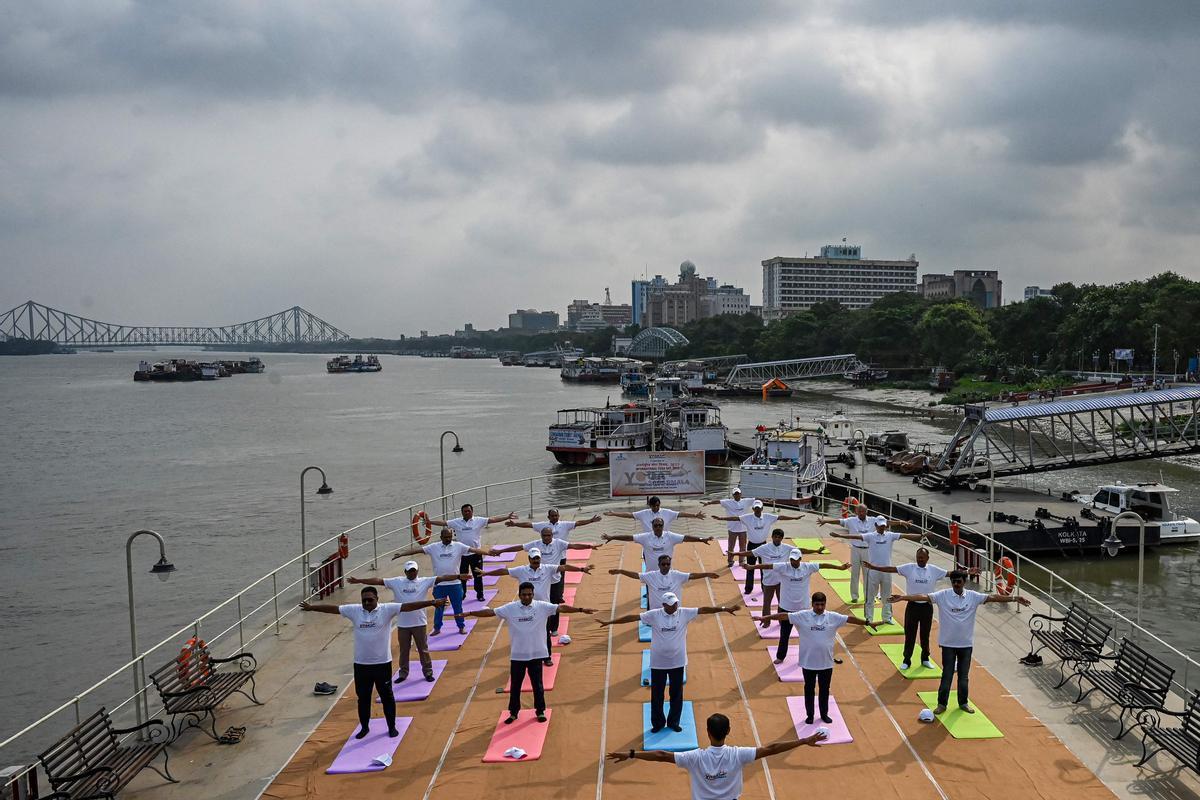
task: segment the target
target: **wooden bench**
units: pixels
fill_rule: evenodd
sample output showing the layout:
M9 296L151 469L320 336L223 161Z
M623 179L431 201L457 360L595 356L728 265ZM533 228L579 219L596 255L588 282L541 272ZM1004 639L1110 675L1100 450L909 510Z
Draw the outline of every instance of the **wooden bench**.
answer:
M1132 711L1163 708L1172 683L1175 670L1127 638L1123 638L1116 654L1097 654L1077 663L1075 674L1079 680L1079 694L1074 702L1079 703L1096 689L1122 708L1118 719L1118 733L1113 739L1121 739L1133 726L1133 721L1127 729L1124 723L1125 715ZM1097 669L1100 661L1115 661L1113 669ZM1084 681L1093 685L1085 691Z
M1179 760L1181 767L1187 767L1200 774L1200 691L1196 691L1185 710L1177 712L1159 708L1142 709L1138 713L1138 725L1143 730L1142 743L1143 757L1135 766L1139 767L1145 764L1157 753L1165 749ZM1182 723L1176 727L1166 727L1162 725L1162 715L1180 718ZM1157 746L1152 750L1148 749L1151 742Z
M171 783L177 782L169 773L167 745L169 741L168 727L160 720L152 720L134 728L116 729L104 707L78 725L61 739L38 756L55 796L75 800L87 800L91 798L113 798L147 765ZM120 737L143 729L158 741L136 741L121 745ZM162 770L150 763L161 754L163 758Z
M1103 651L1106 642L1112 630L1112 626L1104 623L1077 603L1072 603L1064 618L1034 613L1030 620L1031 640L1029 656L1034 656L1043 649L1048 649L1059 658L1060 680L1053 688L1059 688L1072 677L1066 670L1068 664L1075 665ZM1053 623L1062 623L1054 628Z
M172 742L188 727L196 727L215 740L219 740L215 725L215 710L235 692L241 693L257 705L263 705L256 699L254 680L257 663L252 653L244 652L225 658L213 658L205 643L201 640L186 647L180 655L153 672L150 677L158 691L165 711L171 715ZM218 665L230 664L237 662L237 669L221 669ZM206 717L209 721L209 730L202 726Z

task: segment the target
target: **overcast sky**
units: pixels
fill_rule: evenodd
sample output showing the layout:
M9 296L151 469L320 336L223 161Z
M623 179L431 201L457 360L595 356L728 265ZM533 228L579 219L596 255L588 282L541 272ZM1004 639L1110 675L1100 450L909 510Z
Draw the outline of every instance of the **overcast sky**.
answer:
M223 324L251 319L298 304L356 336L500 326L517 306L564 310L573 298L629 302L629 281L645 273L674 275L683 259L761 299L761 260L777 255L804 255L845 236L870 258L919 258L923 271L999 268L1010 299L1027 284L1135 279L1169 268L1199 278L1200 214L1200 14L1193 0L1124 3L934 0L896 2L404 2L0 0L0 311L29 299L104 320L140 324Z

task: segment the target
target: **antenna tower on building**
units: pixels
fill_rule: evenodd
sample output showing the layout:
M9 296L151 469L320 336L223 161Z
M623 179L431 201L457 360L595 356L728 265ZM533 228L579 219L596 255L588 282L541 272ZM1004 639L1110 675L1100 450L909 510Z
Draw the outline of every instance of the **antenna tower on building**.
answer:
M605 305L612 305L612 302L609 287L605 287L605 299L604 301Z

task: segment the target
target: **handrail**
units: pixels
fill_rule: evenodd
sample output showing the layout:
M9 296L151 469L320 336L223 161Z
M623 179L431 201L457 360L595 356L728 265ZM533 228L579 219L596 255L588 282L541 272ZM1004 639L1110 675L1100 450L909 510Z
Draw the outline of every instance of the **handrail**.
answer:
M298 589L311 596L305 588L319 569L319 565L308 575L301 575L280 585L279 575L334 543L339 537L370 529L371 536L348 548L363 557L365 548L370 548L369 556L354 566L343 569L346 575L365 568L377 569L379 557L410 549L414 544L407 520L414 512L468 497L483 504L486 513L491 504L518 502L533 515L535 495L549 501L574 494L580 506L597 502L614 502L607 492L607 468L594 468L565 473L552 473L483 484L434 497L380 514L329 537L277 566L158 642L62 704L0 742L0 752L25 739L62 714L74 709L77 723L83 716L79 705L114 680L143 665L147 658L189 635L198 635L202 626L233 605L237 608L236 620L208 640L212 645L237 632L240 650L271 632L278 634L280 622L299 611L293 601L287 600L289 607L280 612L279 598L294 598ZM1145 636L1183 661L1185 677L1175 683L1186 692L1192 666L1200 676L1200 663L1174 646L1038 562L997 542L997 560L1006 555L1014 558L1018 579L1023 570L1036 569L1049 578L1048 590L1028 581L1019 581L1018 586L1042 596L1050 606L1062 609L1067 605L1055 597L1055 583L1127 624L1131 633ZM887 505L891 517L899 508L920 516L923 522L934 520L948 526L949 518L867 490L872 506ZM263 589L269 580L272 585L265 599L252 601L250 611L243 613L242 603L252 591ZM110 707L115 712L147 695L148 685L143 685L140 691ZM247 639L244 627L251 618L266 616L266 624ZM403 514L404 523L380 533L377 524ZM707 470L725 470L728 484L736 483L736 467L711 467ZM823 495L818 498L823 503L839 504L842 498ZM37 766L33 764L10 778L7 786ZM500 487L513 487L500 497L493 497L491 491ZM929 530L928 535L948 545L948 537ZM719 483L704 493L706 497L727 487ZM981 538L984 533L961 525L963 531ZM604 480L585 483L583 479L605 474ZM535 494L534 483L542 480L546 484ZM990 570L996 565L980 553ZM384 552L379 550L380 539L387 540ZM574 485L570 484L567 476L574 476ZM392 541L398 533L403 541Z

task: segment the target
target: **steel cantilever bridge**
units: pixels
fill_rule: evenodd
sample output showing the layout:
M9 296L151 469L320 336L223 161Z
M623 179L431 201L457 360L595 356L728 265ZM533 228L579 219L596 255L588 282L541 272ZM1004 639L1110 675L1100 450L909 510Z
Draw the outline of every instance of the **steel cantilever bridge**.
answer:
M0 315L0 340L17 339L52 341L61 345L92 346L290 344L347 341L350 335L297 306L251 321L222 326L198 327L126 325L97 321L28 301Z

